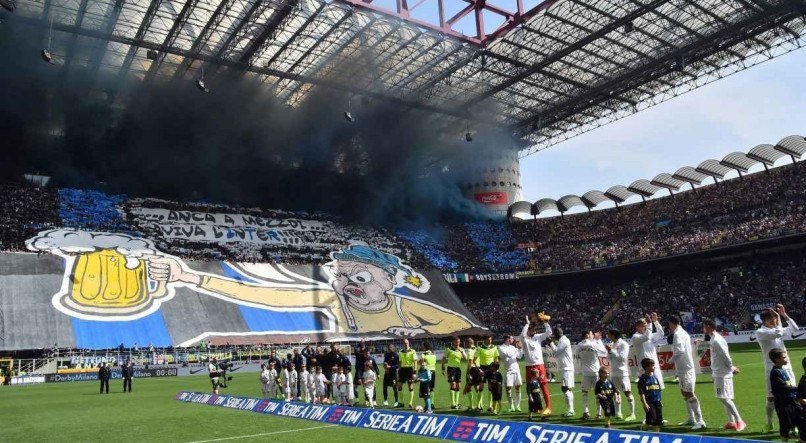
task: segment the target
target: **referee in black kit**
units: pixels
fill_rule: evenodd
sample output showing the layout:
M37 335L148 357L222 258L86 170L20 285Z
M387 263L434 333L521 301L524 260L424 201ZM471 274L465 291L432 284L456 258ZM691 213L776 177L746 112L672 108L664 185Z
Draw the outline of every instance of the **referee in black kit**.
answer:
M100 394L109 393L109 380L111 377L111 369L107 366L106 362L102 362L98 372L98 376L100 383Z
M133 369L134 371L133 364L130 359L127 363L122 366L123 388L123 392L131 392L132 387Z

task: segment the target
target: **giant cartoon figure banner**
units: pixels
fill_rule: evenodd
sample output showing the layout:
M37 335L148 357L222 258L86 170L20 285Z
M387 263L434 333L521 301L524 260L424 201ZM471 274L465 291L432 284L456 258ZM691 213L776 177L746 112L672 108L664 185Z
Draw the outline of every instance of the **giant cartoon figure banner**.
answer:
M2 306L14 306L14 318L5 317L5 349L19 349L54 345L99 348L139 344L190 346L204 339L219 343L333 341L366 338L424 337L487 332L465 308L438 272L418 272L394 255L357 243L332 252L328 263L321 266L296 266L219 262L190 262L159 251L150 240L126 235L57 229L42 232L27 242L28 249L41 254L0 254L0 278L3 282L0 298ZM24 324L26 317L43 320L41 329L30 330Z

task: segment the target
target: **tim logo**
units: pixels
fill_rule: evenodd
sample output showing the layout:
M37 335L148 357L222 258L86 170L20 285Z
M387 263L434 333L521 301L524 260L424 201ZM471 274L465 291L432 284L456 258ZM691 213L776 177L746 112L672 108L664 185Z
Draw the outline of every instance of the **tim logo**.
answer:
M336 407L331 413L327 420L331 423L335 423L354 426L359 422L362 416L362 412L339 407Z
M477 422L473 421L465 420L461 420L458 424L454 430L452 436L455 439L464 440L468 440L475 429Z
M452 438L457 440L479 442L495 442L500 443L504 441L507 437L510 429L510 425L501 425L492 423L480 422L469 420L460 420L452 432Z
M328 419L329 422L337 423L341 419L344 414L345 410L344 408L335 408Z

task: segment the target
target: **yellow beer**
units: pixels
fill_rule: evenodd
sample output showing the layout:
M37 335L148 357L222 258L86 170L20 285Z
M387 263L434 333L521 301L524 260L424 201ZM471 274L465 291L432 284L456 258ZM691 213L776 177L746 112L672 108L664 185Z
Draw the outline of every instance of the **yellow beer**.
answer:
M160 297L165 295L165 287L164 283L159 284L156 291L150 293L148 284L146 262L137 258L135 267L130 267L126 256L113 249L104 249L96 252L79 254L73 264L71 289L64 301L78 311L118 313L128 313L138 311L151 303L151 297Z

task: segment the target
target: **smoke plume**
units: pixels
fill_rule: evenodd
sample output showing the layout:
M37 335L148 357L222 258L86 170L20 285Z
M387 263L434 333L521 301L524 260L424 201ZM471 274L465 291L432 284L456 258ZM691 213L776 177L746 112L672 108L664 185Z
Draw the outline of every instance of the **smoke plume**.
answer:
M0 25L0 123L4 161L0 163L0 179L12 180L29 171L51 175L54 186L94 188L113 193L180 200L200 200L296 210L323 210L356 222L403 225L489 216L484 209L462 197L456 165L472 171L474 162L486 162L484 153L516 146L510 135L475 125L473 143L464 141L465 125L448 131L435 127L429 114L385 102L348 97L345 93L318 88L296 109L276 100L269 87L250 76L222 68L205 79L210 93L200 92L192 80L143 82L102 67L96 74L91 68L99 55L98 40L54 32L55 66L44 63L38 54L47 41L47 29L17 23L12 16ZM348 123L342 115L349 105L356 122ZM68 69L64 53L73 54Z

